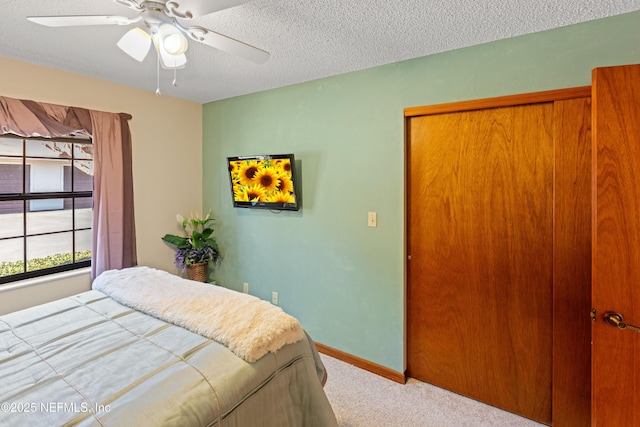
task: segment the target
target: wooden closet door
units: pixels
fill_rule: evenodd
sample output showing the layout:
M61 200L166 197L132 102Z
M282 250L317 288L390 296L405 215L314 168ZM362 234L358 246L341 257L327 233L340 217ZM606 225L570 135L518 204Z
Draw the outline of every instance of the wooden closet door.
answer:
M586 427L590 425L591 403L591 322L588 314L591 309L591 180L592 143L591 126L591 96L554 102L554 139L555 143L554 192L554 258L553 331L552 422L554 427Z
M414 117L408 119L407 186L409 197L407 209L408 276L407 299L407 375L541 422L551 424L553 233L553 102Z
M640 326L640 65L624 66L600 68L593 70L594 142L595 197L593 251L593 303L597 316L592 328L593 352L593 426L640 426L640 334L614 327L603 320L606 312L618 313L628 325Z

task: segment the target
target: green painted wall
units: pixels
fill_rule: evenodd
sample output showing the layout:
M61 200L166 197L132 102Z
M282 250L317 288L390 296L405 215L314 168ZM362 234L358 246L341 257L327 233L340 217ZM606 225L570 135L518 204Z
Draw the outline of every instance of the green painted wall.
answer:
M238 290L248 281L251 294L269 300L273 290L279 293L280 305L299 320L316 341L397 371L404 371L404 132L403 109L408 107L577 86L590 85L592 68L640 62L640 11L624 15L444 53L207 104L203 108L203 207L212 208L217 220L217 235L225 259L214 275L219 284ZM302 186L302 209L298 212L273 213L269 211L233 209L225 162L226 156L295 152ZM367 211L378 212L378 228L367 227Z

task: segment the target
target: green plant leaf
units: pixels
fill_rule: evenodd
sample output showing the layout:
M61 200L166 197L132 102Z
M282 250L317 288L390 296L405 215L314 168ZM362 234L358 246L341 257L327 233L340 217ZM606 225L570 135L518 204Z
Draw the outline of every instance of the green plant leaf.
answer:
M169 234L166 234L166 235L162 237L162 240L177 247L178 248L185 248L189 247L188 240L187 238Z
M217 253L219 249L218 250L218 245L215 239L211 238L210 238L206 240L206 245L210 247Z

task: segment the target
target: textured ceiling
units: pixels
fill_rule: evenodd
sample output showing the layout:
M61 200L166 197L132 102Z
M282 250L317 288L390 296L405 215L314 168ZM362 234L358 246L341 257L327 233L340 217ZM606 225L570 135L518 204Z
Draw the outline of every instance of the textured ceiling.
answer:
M245 4L184 22L188 25L199 25L271 52L271 58L261 66L195 42L190 42L187 67L177 71L177 87L172 87L173 71L161 70L160 87L163 95L204 103L445 51L624 13L640 9L640 0L295 0L254 0ZM0 56L21 60L139 88L152 92L156 91L156 57L151 53L141 64L128 56L115 46L120 37L133 26L105 26L58 28L44 27L26 20L27 16L73 15L116 15L135 17L137 12L108 0L0 0Z

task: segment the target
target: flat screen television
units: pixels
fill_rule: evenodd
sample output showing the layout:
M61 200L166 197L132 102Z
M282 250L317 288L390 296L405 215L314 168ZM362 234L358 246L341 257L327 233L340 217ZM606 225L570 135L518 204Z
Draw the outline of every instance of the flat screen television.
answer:
M233 205L238 208L257 208L277 210L299 210L300 206L295 179L295 160L293 154L282 154L280 155L263 155L232 157L227 157Z

